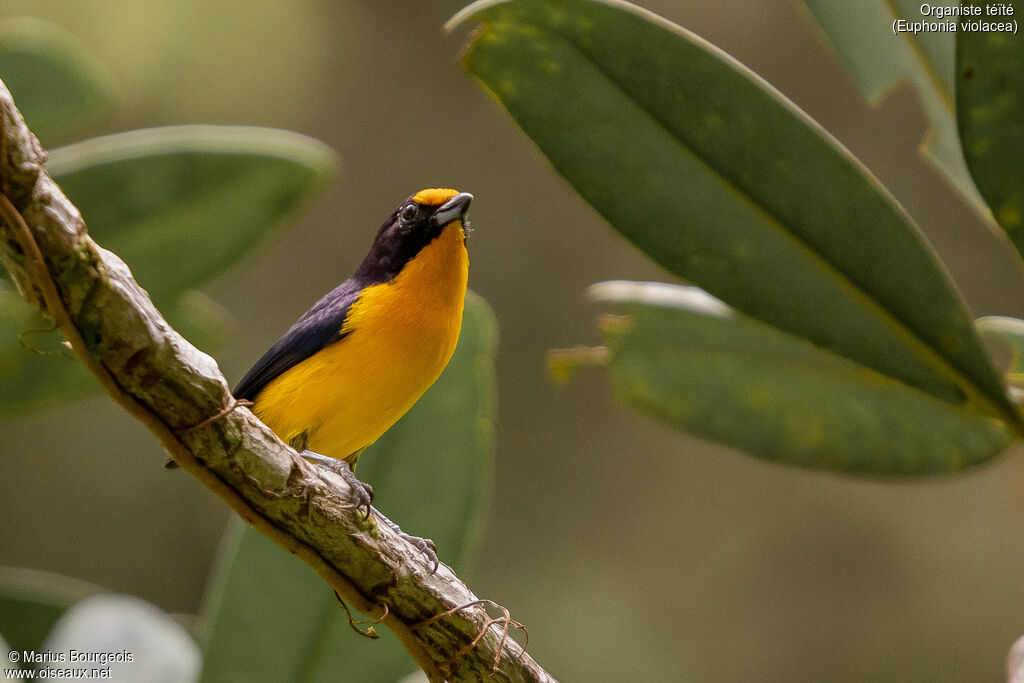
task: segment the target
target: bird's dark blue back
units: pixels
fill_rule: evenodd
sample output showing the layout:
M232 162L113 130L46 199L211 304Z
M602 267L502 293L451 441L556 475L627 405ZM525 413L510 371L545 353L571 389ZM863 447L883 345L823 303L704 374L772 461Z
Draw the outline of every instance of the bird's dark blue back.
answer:
M340 340L345 336L341 332L350 307L357 300L362 288L367 284L353 276L324 296L296 321L289 329L252 367L235 388L233 393L236 398L252 400L272 381L283 373L327 346Z

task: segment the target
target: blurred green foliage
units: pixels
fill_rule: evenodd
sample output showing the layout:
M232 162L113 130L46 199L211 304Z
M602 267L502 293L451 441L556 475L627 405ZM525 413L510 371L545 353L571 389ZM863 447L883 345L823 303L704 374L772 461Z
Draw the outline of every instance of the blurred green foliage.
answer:
M762 456L804 466L898 474L949 472L992 458L1008 446L1011 431L1024 429L952 283L910 217L856 158L790 102L744 66L692 34L639 9L599 0L483 0L463 10L451 24L480 23L464 56L464 66L494 95L558 170L611 225L674 275L693 282L746 314L780 329L775 336L747 323L716 324L719 352L728 337L743 348L700 363L686 332L696 333L694 315L644 313L639 299L630 322L643 328L610 343L613 380L626 402L668 422ZM772 355L797 343L782 332L798 336L818 346L795 367L781 368ZM775 407L762 414L749 403L751 393Z
M93 237L124 259L173 325L181 325L198 345L209 349L224 341L232 325L232 316L194 289L250 255L321 194L336 171L336 154L323 143L288 131L224 126L185 126L134 131L92 139L51 150L47 169L82 213ZM0 76L11 90L30 127L66 131L82 127L106 100L109 87L88 53L60 29L40 20L18 19L0 24ZM10 411L53 406L96 390L98 385L44 333L51 325L7 287L0 289L0 321L5 329L29 332L0 338L0 410Z
M103 589L78 579L40 571L22 568L0 567L0 634L11 650L40 650L46 637L63 613L71 606L89 596L101 593Z
M36 135L46 143L51 134L74 131L90 123L109 106L111 95L110 77L89 52L72 34L49 22L27 17L0 20L0 73L7 88L15 95L22 113Z
M335 154L322 143L293 133L267 129L214 126L187 126L135 131L92 139L56 149L50 155L49 170L64 192L79 207L93 237L126 261L167 319L200 346L212 351L226 338L233 317L194 289L253 253L324 190L335 169ZM96 390L99 386L78 364L56 356L37 335L17 337L8 334L0 342L0 409L11 410L52 406ZM49 327L43 317L8 290L0 293L0 317L6 329L37 330ZM26 343L44 353L26 353Z

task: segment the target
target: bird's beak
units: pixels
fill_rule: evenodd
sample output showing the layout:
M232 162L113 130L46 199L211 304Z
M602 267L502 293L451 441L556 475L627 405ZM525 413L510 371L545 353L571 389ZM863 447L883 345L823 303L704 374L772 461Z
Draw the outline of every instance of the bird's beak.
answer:
M457 194L440 206L434 214L432 220L439 227L443 227L454 220L463 218L467 212L470 204L473 199L473 194L463 192Z

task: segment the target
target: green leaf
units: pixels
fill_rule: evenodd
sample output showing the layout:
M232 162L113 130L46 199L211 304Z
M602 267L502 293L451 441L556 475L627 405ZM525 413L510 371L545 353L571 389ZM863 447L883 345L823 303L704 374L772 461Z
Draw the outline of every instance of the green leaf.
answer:
M196 347L209 352L215 351L226 346L237 330L237 322L234 316L220 304L202 292L195 290L185 290L163 311L169 323Z
M311 138L286 131L246 127L184 126L134 131L98 138L52 150L48 168L62 189L79 208L93 237L104 247L121 256L158 305L183 289L197 287L242 260L321 194L335 169L336 155L327 146Z
M923 17L920 12L921 3L911 0L847 0L843 2L832 0L803 0L799 4L807 9L810 18L822 31L823 37L833 48L867 98L876 105L890 92L905 82L917 95L931 128L922 145L927 157L939 168L978 211L987 215L987 209L972 181L960 151L953 106L954 38L953 33L900 32L893 35L893 23L897 20L939 22L934 16Z
M12 651L41 650L46 636L68 608L85 598L103 592L99 587L77 579L41 571L21 568L0 567L0 633Z
M56 25L38 19L23 17L0 22L0 77L12 93L26 121L35 134L45 141L50 135L64 134L80 128L96 119L107 107L111 94L110 78L84 46L73 35Z
M1000 453L1010 443L1011 431L1005 423L964 407L957 407L743 315L696 288L654 283L608 282L592 287L595 299L624 305L629 318L605 324L605 337L610 351L608 362L618 397L625 403L673 427L737 447L762 458L800 466L866 473L917 475L951 472L980 463Z
M204 294L192 290L254 252L321 192L334 171L336 159L332 150L311 138L279 130L202 126L186 126L130 132L89 140L52 151L48 168L83 214L93 238L122 257L168 319L193 343L212 351L227 341L235 322L230 314ZM87 371L60 346L61 334L20 333L52 328L52 324L23 301L4 280L0 285L0 412L51 406L86 395L98 387ZM43 352L34 354L25 345Z
M381 638L371 642L352 633L345 615L328 586L311 569L239 521L233 524L204 610L208 624L202 680L290 681L297 680L395 681L415 667L406 652L386 628L375 629ZM375 504L408 533L431 537L437 544L439 558L456 567L463 566L478 534L490 488L494 393L493 358L496 332L492 313L483 300L471 293L467 297L462 332L456 352L442 376L405 417L360 458L359 477L375 486Z
M978 188L990 207L997 222L1006 232L1019 253L1024 255L1024 124L1024 42L1017 36L1005 33L964 31L957 34L957 114L964 155ZM987 20L1001 21L1002 17L981 17Z
M937 259L909 217L867 170L824 130L750 70L691 33L626 3L577 0L489 0L467 7L449 24L480 23L465 53L464 65L502 104L557 169L609 223L672 273L695 283L745 313L957 406L962 404L1020 424L975 333L968 314Z
M206 621L202 681L240 680L261 681L287 681L308 680L304 673L315 664L311 660L325 647L324 640L339 606L329 604L333 597L329 589L312 569L249 527L240 519L233 518L230 523L203 610Z

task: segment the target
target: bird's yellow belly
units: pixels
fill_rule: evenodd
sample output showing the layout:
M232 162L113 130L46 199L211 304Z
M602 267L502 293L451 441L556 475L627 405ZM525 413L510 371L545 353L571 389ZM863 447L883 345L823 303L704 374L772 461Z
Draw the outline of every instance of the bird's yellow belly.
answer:
M440 375L454 351L460 333L469 262L463 242L461 225L450 226L407 265L393 281L365 288L358 301L354 303L343 328L347 335L280 375L256 397L254 409L259 417L283 440L289 443L304 433L309 449L334 458L347 458L375 441L407 411Z

